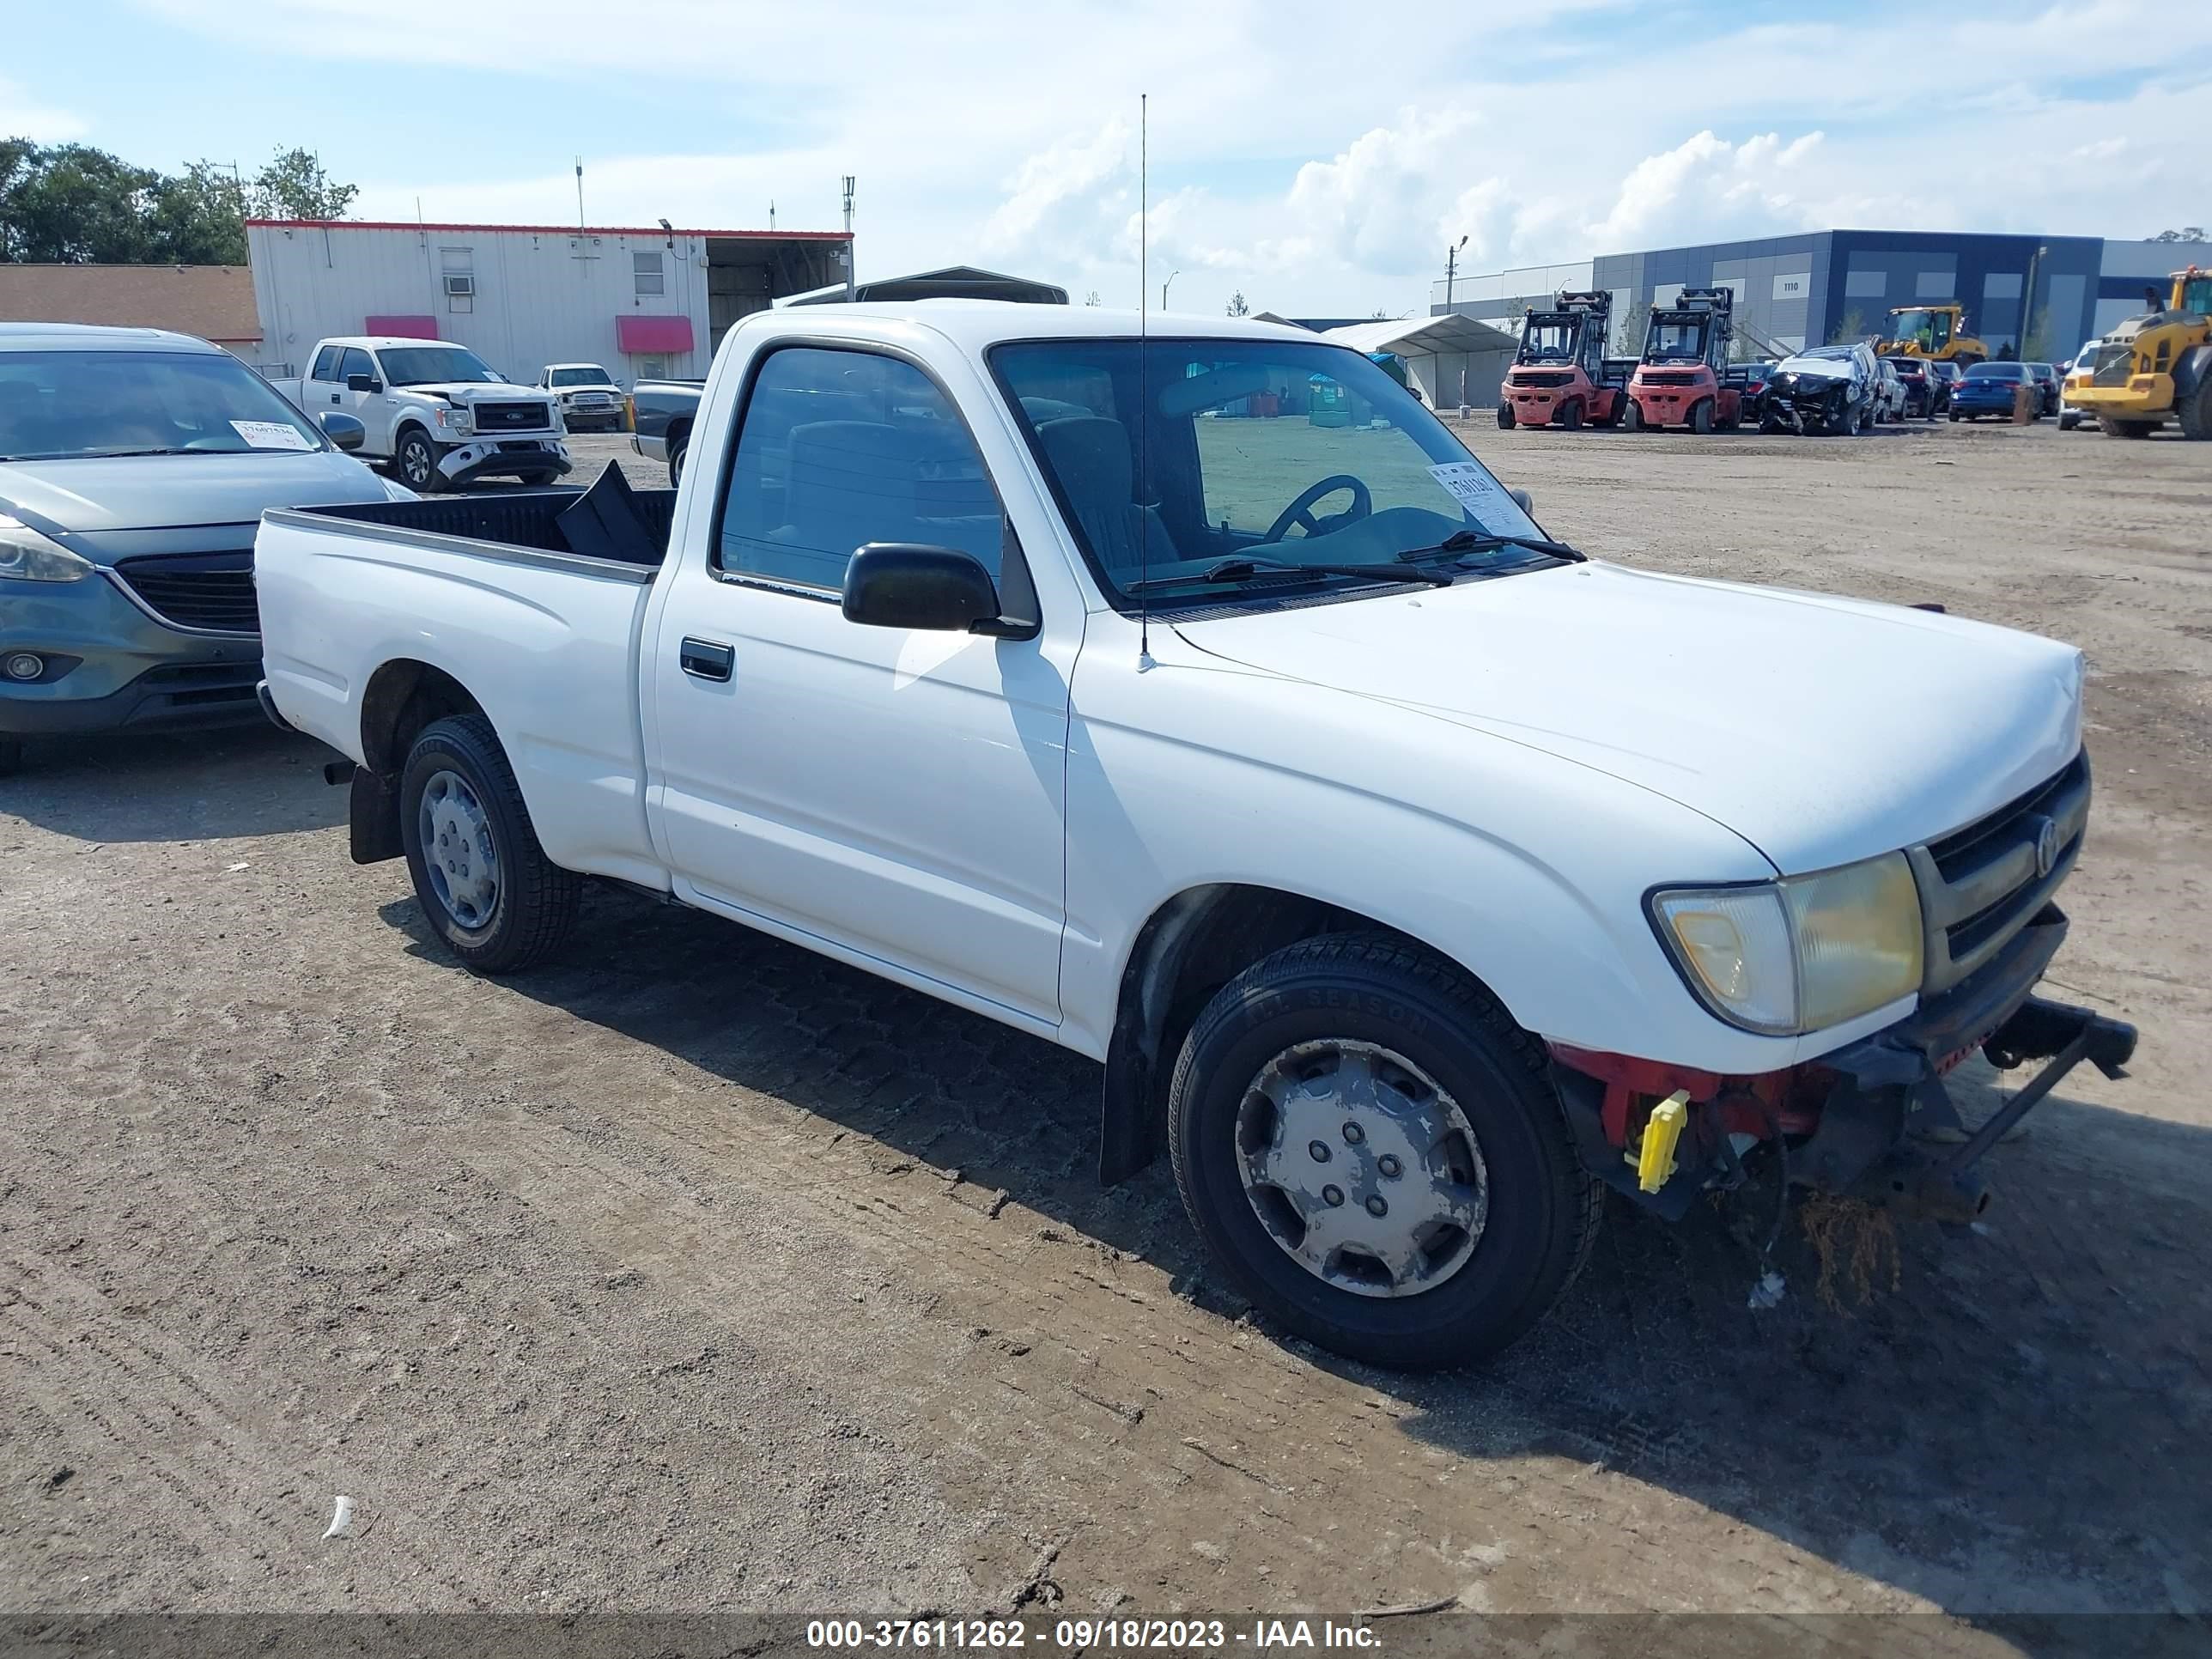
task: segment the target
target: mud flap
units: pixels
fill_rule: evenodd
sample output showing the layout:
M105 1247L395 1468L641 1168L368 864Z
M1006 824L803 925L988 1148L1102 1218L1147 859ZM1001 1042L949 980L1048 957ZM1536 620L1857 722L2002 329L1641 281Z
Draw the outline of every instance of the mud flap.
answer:
M366 766L354 769L349 782L349 853L353 863L369 864L402 857L404 849L399 827L397 779L385 779Z

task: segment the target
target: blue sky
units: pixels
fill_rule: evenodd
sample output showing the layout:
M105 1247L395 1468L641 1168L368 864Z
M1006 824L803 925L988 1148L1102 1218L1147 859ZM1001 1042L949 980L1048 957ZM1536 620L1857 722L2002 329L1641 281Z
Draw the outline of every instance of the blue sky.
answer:
M2205 145L2212 105L2212 6L2097 0L2072 3L1638 4L1607 0L1220 3L1027 4L953 0L929 8L812 0L802 9L729 0L532 0L532 4L395 8L386 0L90 0L69 7L17 3L0 70L0 130L85 141L163 167L204 157L251 167L278 147L306 143L362 191L363 216L564 222L575 213L572 157L581 152L592 220L742 226L834 227L840 174L857 174L862 274L968 260L1047 276L1121 304L1135 299L1137 94L1152 94L1152 291L1173 270L1176 307L1212 311L1240 289L1256 306L1311 314L1421 310L1448 242L1467 234L1470 271L1700 240L1843 225L2137 236L2212 217Z

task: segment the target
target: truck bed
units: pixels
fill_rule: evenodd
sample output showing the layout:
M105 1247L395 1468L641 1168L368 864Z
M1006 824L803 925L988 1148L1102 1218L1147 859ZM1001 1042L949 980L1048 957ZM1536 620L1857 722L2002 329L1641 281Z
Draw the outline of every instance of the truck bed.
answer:
M560 520L586 493L572 488L283 511L264 514L255 544L255 575L264 629L264 668L270 696L286 721L366 763L365 725L427 672L446 675L482 708L498 731L550 857L568 868L662 886L665 878L652 852L643 808L645 769L638 707L639 636L653 585L665 555L675 491L635 491L629 497L621 557L580 554L563 534Z
M620 562L657 568L665 558L678 495L674 489L632 490L628 500L650 540L643 543L615 543L598 555L579 555L562 532L559 518L586 495L582 489L560 488L484 495L434 497L410 501L360 503L299 509L310 515L386 526L418 534L456 538L507 549L532 549L570 556L611 557Z

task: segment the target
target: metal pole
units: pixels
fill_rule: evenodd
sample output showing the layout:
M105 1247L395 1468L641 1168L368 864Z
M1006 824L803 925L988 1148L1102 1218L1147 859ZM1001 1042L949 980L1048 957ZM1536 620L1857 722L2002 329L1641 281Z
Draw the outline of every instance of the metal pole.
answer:
M1173 281L1180 274L1179 269L1170 273L1170 276L1163 283L1161 307L1164 312L1167 309L1169 300L1169 290Z

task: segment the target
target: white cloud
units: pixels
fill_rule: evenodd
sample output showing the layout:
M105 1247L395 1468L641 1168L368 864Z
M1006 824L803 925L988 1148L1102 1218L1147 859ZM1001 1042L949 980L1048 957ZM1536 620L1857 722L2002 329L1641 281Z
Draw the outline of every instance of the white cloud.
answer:
M23 137L50 143L78 140L85 136L90 125L73 111L33 99L17 82L0 76L0 136Z
M564 222L575 211L570 149L586 149L587 210L598 221L760 224L773 198L787 228L835 225L839 175L860 176L860 267L874 274L981 258L1132 304L1138 292L1134 121L1139 92L1152 94L1151 293L1174 270L1178 307L1211 311L1241 288L1256 306L1301 314L1418 310L1462 234L1465 272L1659 246L1838 226L2144 235L2172 217L2176 186L2201 177L2212 9L2157 0L2073 0L2028 12L2009 0L1959 0L1934 15L1917 0L1864 0L1847 22L1712 21L1686 30L1622 0L1551 0L1538 29L1508 0L1369 0L1350 18L1334 0L1078 0L1055 6L957 0L924 9L846 0L776 8L710 0L534 0L526 32L501 7L451 8L433 27L394 28L386 0L137 0L154 17L214 37L258 72L297 79L306 64L364 59L402 96L415 65L459 70L501 94L589 84L665 90L667 119L621 129L628 153L593 155L592 137L548 136L544 161L505 179L473 175L446 121L391 120L357 210L383 217L432 216ZM1942 97L1929 100L1925 77L1896 74L1898 39L1943 68ZM1655 89L1695 88L1694 115ZM2160 42L2148 68L2130 43ZM0 82L0 118L18 95Z

